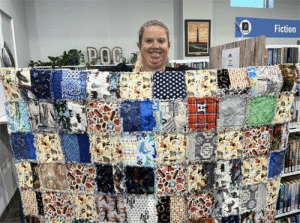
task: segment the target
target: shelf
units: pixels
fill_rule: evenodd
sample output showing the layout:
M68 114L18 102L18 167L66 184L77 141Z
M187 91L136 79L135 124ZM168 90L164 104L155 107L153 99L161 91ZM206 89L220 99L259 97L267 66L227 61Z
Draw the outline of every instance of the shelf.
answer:
M281 214L276 215L275 218L278 218L290 215L297 213L300 213L300 210L295 210Z
M282 177L292 176L295 175L300 174L300 170L299 170L297 171L296 171L285 173L282 174Z
M296 132L300 132L300 129L289 129L290 134L291 133Z
M207 57L208 58L196 59L189 59L175 60L170 60L169 63L183 63L198 62L209 62L209 58Z
M7 119L5 114L4 116L0 117L0 124L6 124L7 123Z

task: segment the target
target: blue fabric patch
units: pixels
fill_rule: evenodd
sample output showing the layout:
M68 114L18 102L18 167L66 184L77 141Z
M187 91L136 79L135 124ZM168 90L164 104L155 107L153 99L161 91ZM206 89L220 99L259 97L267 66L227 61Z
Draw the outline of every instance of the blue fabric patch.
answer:
M61 142L62 148L66 162L80 162L79 146L77 136L76 134L62 134L61 137Z
M224 223L239 223L240 217L237 215L231 215L233 216L223 217L221 222Z
M268 176L269 178L273 178L279 175L280 175L283 170L283 166L284 158L286 150L282 150L284 151L276 152L271 153L270 157L269 166L269 171Z
M29 117L27 113L27 109L24 101L19 101L19 108L20 110L22 123L21 130L22 132L22 130L28 132L30 131Z
M153 115L153 106L149 99L146 101L144 101L140 103L140 122L141 126L140 131L151 131L155 128L156 124L156 121L154 116Z
M255 67L248 67L248 77L251 78L257 78L257 75Z
M31 69L30 73L31 83L31 88L32 92L38 100L39 99L47 99L51 98L50 85L50 79L51 71L50 69L46 70L36 69Z
M139 131L140 129L141 124L140 121L140 103L138 102L125 101L121 104L120 111L120 115L123 119L123 131L128 132L132 132Z
M62 76L62 80L61 84L62 90L62 98L65 99L78 99L85 100L87 96L85 85L86 85L87 76L87 72L78 71L64 70L63 69Z
M84 134L79 134L77 135L79 147L80 158L80 162L83 163L91 163L91 155L89 150L90 146L89 138L88 135Z
M52 71L51 80L51 88L52 96L54 100L54 101L62 99L62 89L61 85L62 79L62 70L54 70Z
M97 174L97 175L95 179L96 182L98 187L98 191L101 192L114 194L114 190L113 175L112 166L108 164L96 164Z
M36 149L34 145L34 135L30 133L27 133L27 139L30 155L30 159L35 160L36 160Z
M11 140L11 144L14 152L15 158L16 160L27 159L31 159L30 152L28 145L27 138L27 133L12 133L10 136Z

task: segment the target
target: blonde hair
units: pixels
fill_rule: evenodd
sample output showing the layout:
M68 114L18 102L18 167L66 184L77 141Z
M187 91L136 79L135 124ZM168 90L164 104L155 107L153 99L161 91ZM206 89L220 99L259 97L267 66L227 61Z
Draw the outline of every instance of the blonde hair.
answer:
M167 25L160 21L156 20L152 20L148 21L144 24L141 27L139 31L139 41L140 47L142 44L142 40L144 32L147 27L154 26L159 26L165 29L167 35L168 45L170 46L169 30L167 26ZM138 73L140 72L143 66L143 60L141 54L139 53L136 61L135 66L133 70L133 72ZM166 61L165 66L168 66L169 64L169 58L167 57Z

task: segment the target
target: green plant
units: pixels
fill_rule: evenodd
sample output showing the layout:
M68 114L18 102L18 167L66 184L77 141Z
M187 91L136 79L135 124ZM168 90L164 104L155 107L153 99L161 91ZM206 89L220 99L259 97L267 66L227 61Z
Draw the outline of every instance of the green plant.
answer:
M91 62L87 62L86 65L87 69L90 69L92 65L95 65L95 61L93 59Z
M131 53L132 56L130 62L132 63L130 64L135 64L138 56L138 52L134 53Z

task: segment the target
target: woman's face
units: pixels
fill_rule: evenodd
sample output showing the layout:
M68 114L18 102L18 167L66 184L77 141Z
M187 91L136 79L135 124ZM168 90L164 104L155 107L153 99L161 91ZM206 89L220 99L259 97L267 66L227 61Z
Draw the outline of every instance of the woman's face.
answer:
M141 44L137 43L143 60L143 71L161 71L165 69L165 65L166 59L168 55L169 49L170 47L168 43L168 39L167 34L165 29L159 26L152 26L145 28Z

